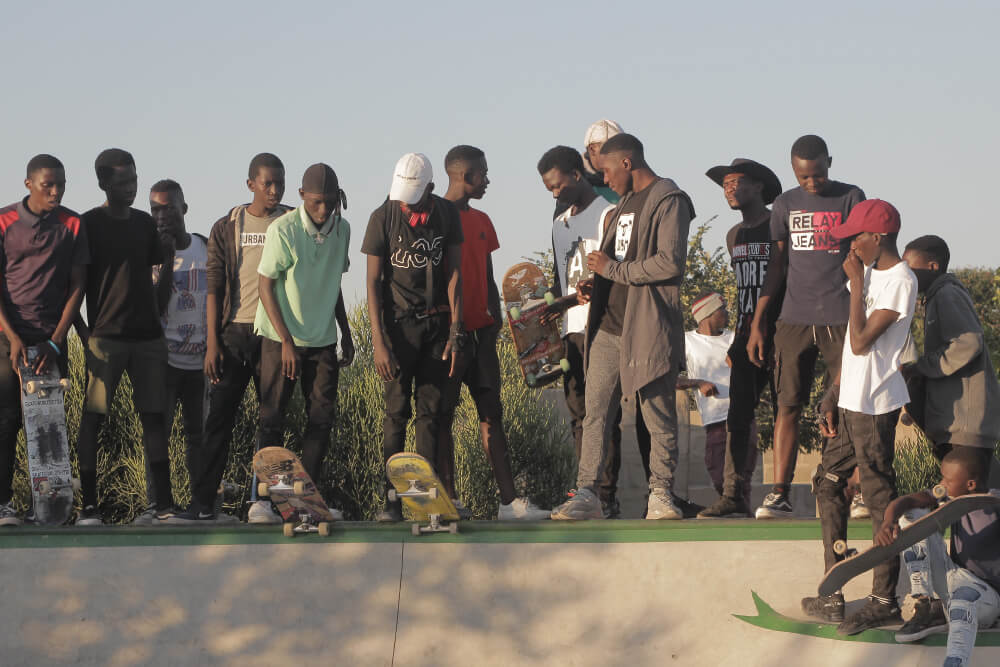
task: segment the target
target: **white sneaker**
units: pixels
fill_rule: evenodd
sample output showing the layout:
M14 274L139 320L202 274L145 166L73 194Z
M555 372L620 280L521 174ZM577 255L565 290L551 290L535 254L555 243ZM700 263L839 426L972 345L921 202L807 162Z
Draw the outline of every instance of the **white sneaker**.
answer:
M866 519L871 517L870 511L865 504L861 491L857 490L854 495L850 507L850 519Z
M22 522L18 516L12 502L0 505L0 526L21 526Z
M344 515L342 511L332 506L328 506L328 509L332 516L334 521L344 521Z
M248 523L255 524L278 524L283 523L282 517L274 510L270 501L266 500L257 500L251 507L248 513Z
M500 504L497 519L500 520L517 520L534 521L550 519L551 512L540 508L535 505L527 497L516 498L508 505Z
M648 500L646 516L645 518L649 520L676 520L683 519L683 514L674 503L669 491L659 488L651 489Z

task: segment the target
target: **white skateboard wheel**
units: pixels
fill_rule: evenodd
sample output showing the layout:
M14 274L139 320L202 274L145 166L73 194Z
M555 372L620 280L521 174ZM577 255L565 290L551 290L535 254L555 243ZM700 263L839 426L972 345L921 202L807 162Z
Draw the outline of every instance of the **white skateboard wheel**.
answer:
M318 532L320 536L327 537L329 536L331 531L331 527L329 522L320 522L318 525Z
M25 385L25 393L32 395L38 391L40 382L35 381L28 381Z
M449 524L448 528L448 532L452 534L457 534L458 530L458 524L457 522L453 522Z
M567 358L562 358L559 362L560 367L564 373L568 373L571 368L571 364Z
M547 305L552 306L555 302L555 296L551 291L547 291L544 295L544 299Z
M387 495L389 502L396 502L398 499L398 495L396 489L393 488L388 490Z
M833 545L833 551L838 555L844 555L847 551L848 546L845 540L836 540Z
M412 523L414 524L411 524L411 531L412 535L417 536L421 535L420 525L416 523Z
M265 498L269 496L269 485L265 482L262 481L258 483L257 491L259 497Z
M933 487L932 492L933 495L936 499L941 500L945 499L947 496L947 491L943 485L940 484Z
M514 320L519 320L521 316L520 308L514 307L509 311L510 317Z
M71 481L71 486L74 493L79 492L81 487L81 481L77 478L73 478Z
M70 386L70 382L69 379L65 378L61 378L59 381L59 386L64 390L68 390Z
M536 382L536 377L534 373L528 373L526 376L526 381L529 386L534 386Z
M305 486L304 481L298 480L293 483L293 493L298 496L301 496L305 494Z
M295 528L294 524L289 522L283 524L283 536L290 538L294 536Z
M438 496L438 491L437 487L432 487L428 489L428 497L431 499L436 499Z

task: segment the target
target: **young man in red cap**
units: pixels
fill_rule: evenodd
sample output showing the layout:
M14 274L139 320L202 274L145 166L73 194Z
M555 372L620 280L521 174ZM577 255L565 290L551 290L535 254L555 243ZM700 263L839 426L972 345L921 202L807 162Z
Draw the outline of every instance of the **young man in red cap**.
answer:
M873 534L879 533L886 508L897 497L895 473L893 467L895 432L901 408L909 402L909 394L900 367L900 358L907 342L918 290L917 278L897 250L896 240L900 226L899 214L891 204L881 200L867 200L854 207L846 222L830 231L835 239L852 239L843 267L848 279L850 314L839 372L821 403L822 433L827 438L814 480L822 529L826 571L843 558L832 551L834 542L847 539L848 503L843 491L855 468L860 470L861 487L872 517ZM895 592L900 566L896 557L874 568L872 593L864 608L841 622L837 632L848 635L901 620ZM802 599L803 612L830 621L843 620L844 600L841 593Z
M733 343L728 352L730 367L729 389L729 410L727 415L723 489L718 501L698 514L699 518L745 517L750 514L749 499L750 478L755 466L736 465L736 462L756 462L756 444L755 413L765 386L774 390L770 360L771 346L783 285L765 321L768 342L763 355L769 362L759 365L752 363L747 353L751 326L771 259L772 244L769 223L772 212L767 208L781 192L780 180L769 168L752 160L737 158L731 164L713 167L705 175L722 187L727 203L742 214L742 220L727 233L727 243L737 287L737 321Z

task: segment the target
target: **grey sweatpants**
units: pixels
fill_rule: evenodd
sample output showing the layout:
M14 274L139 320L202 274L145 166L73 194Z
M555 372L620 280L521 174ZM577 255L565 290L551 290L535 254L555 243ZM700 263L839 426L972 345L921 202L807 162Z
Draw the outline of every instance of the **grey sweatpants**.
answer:
M581 453L576 487L596 490L599 473L608 455L612 432L616 427L616 417L622 398L620 371L620 337L599 329L591 343L588 364L586 371L586 415L584 419ZM677 443L677 422L675 396L677 373L672 371L642 388L638 395L638 407L649 432L651 443L649 488L672 489L678 454Z

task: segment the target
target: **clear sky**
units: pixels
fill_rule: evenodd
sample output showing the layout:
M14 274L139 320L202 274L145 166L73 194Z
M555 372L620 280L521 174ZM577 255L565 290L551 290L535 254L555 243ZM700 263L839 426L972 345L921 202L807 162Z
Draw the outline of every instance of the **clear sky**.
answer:
M103 201L92 167L98 151L115 145L133 152L140 179L139 207L148 209L147 188L162 177L180 180L187 194L189 230L207 233L213 221L249 197L245 184L248 162L257 151L275 152L287 165L286 203L297 204L300 175L311 162L324 161L334 166L347 193L354 262L344 286L348 303L363 300L363 266L360 245L370 212L386 197L394 163L404 152L419 151L432 157L440 195L447 189L442 160L449 147L464 142L486 150L492 184L479 206L493 217L502 246L494 258L497 271L550 244L552 201L534 168L543 151L559 143L581 148L586 127L599 118L613 118L642 140L654 171L673 178L692 196L700 222L719 213L708 242L721 246L726 228L738 220L704 171L738 156L754 158L774 168L786 189L795 184L787 156L793 139L808 132L824 136L834 157L831 177L861 186L868 196L893 201L903 216L902 240L937 232L950 242L955 266L999 265L992 209L999 104L996 33L1000 10L997 2L519 2L236 2L208 1L71 3L38 1L3 4L4 52L0 67L6 97L0 130L0 182L5 202L23 197L24 165L37 152L54 153L68 166L66 205L81 212Z

